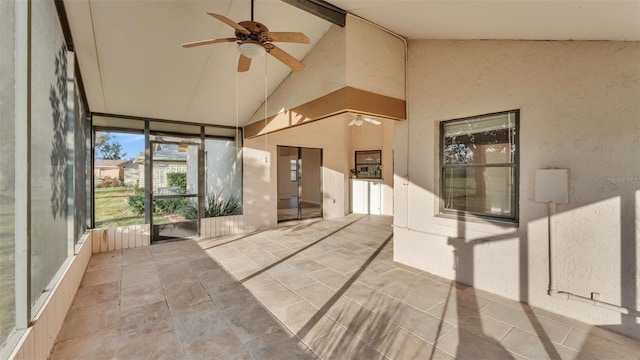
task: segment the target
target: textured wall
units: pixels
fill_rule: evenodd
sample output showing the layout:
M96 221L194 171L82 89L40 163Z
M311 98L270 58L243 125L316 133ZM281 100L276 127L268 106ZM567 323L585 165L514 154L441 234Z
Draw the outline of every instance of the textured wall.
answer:
M399 99L405 100L405 58L404 41L358 18L351 16L347 16L346 30L346 82L348 86Z
M297 146L323 149L322 159L323 163L322 183L323 193L323 218L330 218L342 217L348 212L349 207L348 200L349 196L348 181L349 176L348 139L345 119L340 118L330 118L270 134L245 140L243 152L244 225L245 230L250 230L277 226L277 200L278 196L277 181L277 145L290 146Z
M559 244L558 288L585 296L598 291L601 300L634 308L640 300L639 252L640 142L640 42L536 42L514 41L410 41L409 70L409 122L396 127L396 173L399 180L408 171L409 185L396 186L396 225L395 246L398 261L589 322L613 325L617 330L640 336L637 320L585 305L547 297L547 206L533 202L534 169L556 167L570 169L570 205L558 206L555 240ZM482 222L461 221L436 216L439 210L438 121L507 110L520 108L520 226Z
M292 72L268 98L268 116L274 115L284 109L289 109L316 99L346 86L346 69L345 54L346 44L345 35L346 29L332 25L323 37L303 60L306 69L301 72ZM255 113L247 123L251 123L265 118L264 103ZM299 90L304 87L304 91Z

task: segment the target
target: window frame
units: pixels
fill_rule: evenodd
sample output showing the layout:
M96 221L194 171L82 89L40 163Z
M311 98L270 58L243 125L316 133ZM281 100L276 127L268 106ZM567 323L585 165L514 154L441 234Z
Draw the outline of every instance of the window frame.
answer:
M454 216L465 219L477 219L488 220L518 224L519 218L520 164L520 109L513 109L509 110L446 120L439 121L439 159L438 163L439 171L439 214L446 216ZM444 147L445 145L445 126L449 124L492 117L499 115L506 115L513 112L515 118L513 122L515 154L513 156L513 162L507 163L460 164L446 164ZM513 216L503 216L492 214L462 210L450 209L445 209L445 173L446 169L455 168L474 168L472 167L501 168L507 167L513 169L514 183L514 196L512 205L513 209Z
M356 171L355 177L359 179L363 179L382 180L382 150L356 150L354 153L354 168ZM359 166L378 166L380 171L379 172L379 176L364 176L360 175L361 171ZM361 154L367 154L365 153L376 154L379 160L377 163L358 163L358 155Z

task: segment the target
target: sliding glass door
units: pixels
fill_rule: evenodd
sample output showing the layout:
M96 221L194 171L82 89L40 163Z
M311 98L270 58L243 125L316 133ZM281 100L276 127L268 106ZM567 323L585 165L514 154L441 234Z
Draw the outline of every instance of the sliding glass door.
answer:
M322 216L322 149L282 146L278 146L278 221L298 220Z

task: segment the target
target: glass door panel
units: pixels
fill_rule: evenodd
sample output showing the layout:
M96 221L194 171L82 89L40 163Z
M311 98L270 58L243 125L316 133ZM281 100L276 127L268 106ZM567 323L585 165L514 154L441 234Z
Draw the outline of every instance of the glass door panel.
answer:
M322 200L322 177L321 173L322 153L322 149L301 148L300 155L300 171L301 175L299 180L300 184L300 219L314 218L322 216L322 210L321 206Z
M278 146L278 158L277 162L278 174L278 221L298 220L322 216L322 150L318 149L282 146Z

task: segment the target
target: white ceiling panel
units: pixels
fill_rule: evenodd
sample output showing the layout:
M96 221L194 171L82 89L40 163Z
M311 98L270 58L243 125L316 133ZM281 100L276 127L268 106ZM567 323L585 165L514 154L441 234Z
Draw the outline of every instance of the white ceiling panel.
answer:
M234 36L234 29L205 14L212 11L238 22L250 19L250 0L64 0L91 110L97 112L225 125L244 124L264 102L266 90L269 95L291 71L273 57L254 60L250 72L237 74L236 70L237 48L236 43L224 43L188 49L181 48L182 43L213 38ZM640 0L626 1L486 1L329 0L334 5L411 39L631 40L640 41ZM302 31L311 39L311 45L277 44L298 59L304 58L330 26L328 22L278 0L255 0L255 20L264 24L272 31Z
M330 3L397 33L411 39L510 39L535 40L640 40L640 1L636 0L627 1L611 0L588 1L578 0L561 1L553 0L536 0L532 1L518 0L497 1L493 0L436 0L329 0Z

